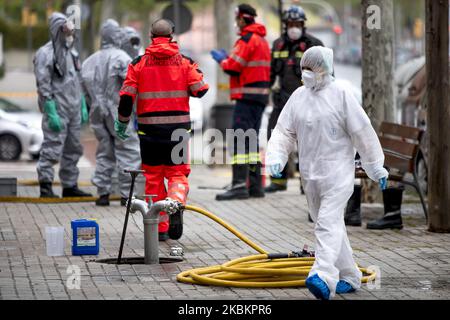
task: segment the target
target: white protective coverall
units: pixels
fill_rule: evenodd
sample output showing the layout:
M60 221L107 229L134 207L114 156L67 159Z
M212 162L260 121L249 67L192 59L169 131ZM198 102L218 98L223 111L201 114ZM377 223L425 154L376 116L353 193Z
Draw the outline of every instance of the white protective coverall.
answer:
M268 145L266 166L280 164L282 169L286 165L289 155L294 149L297 142L299 155L299 167L311 216L315 224L315 245L316 259L309 276L316 274L329 286L331 298L335 295L336 285L339 280L347 281L355 289L360 288L362 274L353 259L344 221L344 209L353 191L355 171L355 149L360 153L363 167L371 179L375 181L388 176L388 172L383 168L384 156L379 140L366 114L349 89L335 82L331 75L333 71L333 53L331 49L320 47L314 47L306 51L301 61L301 66L310 68L314 72L315 86L308 88L304 85L294 92L283 109Z
M67 49L65 36L62 30L63 26L68 22L68 18L63 14L55 12L51 16L49 20L51 40L38 50L34 59L34 70L37 84L39 108L43 112L45 101L52 100L56 101L57 111L63 129L58 133L50 129L48 115L44 112L42 124L44 139L37 168L39 182L52 183L54 179L54 165L60 161L59 175L63 188L71 188L77 184L79 173L77 165L83 153L83 148L80 141L81 121L81 101L82 95L80 74L81 66L78 53L73 47Z

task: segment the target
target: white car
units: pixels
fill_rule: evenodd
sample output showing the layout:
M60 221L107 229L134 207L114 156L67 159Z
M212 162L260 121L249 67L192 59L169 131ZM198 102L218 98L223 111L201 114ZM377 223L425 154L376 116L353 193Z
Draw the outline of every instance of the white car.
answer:
M19 160L22 154L26 154L32 159L38 159L43 140L43 134L41 126L42 116L39 112L27 111L5 99L0 98L0 161L10 161Z

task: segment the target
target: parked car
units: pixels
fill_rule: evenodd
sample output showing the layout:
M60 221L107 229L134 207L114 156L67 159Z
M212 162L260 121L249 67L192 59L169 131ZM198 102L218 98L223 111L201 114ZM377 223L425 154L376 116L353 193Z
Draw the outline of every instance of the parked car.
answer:
M12 161L19 160L22 154L26 154L33 159L38 159L43 139L43 134L41 126L42 116L39 112L28 111L23 109L17 105L5 99L0 98L0 161Z

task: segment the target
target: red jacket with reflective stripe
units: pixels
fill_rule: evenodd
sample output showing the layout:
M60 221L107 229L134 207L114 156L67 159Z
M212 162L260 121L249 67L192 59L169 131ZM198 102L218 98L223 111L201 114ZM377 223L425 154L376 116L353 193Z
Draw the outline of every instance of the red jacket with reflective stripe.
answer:
M146 50L145 54L136 59L129 65L126 79L120 92L120 96L128 95L133 97L133 101L137 98L137 113L138 117L143 115L151 117L151 113L157 113L159 118L164 117L164 113L173 114L174 111L180 114L189 114L189 96L198 97L205 93L209 87L203 80L203 75L199 69L198 64L186 57L180 54L178 44L172 41L168 38L155 38L152 43Z
M241 38L237 40L232 53L229 57L221 62L221 66L225 72L231 75L230 80L230 87L231 99L236 100L242 99L256 101L267 104L270 90L270 75L271 53L269 45L265 39L266 33L266 29L262 24L254 23L245 27L241 33Z

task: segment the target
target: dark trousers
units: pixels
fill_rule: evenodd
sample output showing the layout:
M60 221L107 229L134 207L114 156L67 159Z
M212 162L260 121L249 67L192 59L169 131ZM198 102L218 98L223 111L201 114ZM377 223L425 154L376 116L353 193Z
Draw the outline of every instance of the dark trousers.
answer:
M233 117L233 129L235 133L234 139L233 158L232 164L256 164L260 163L259 154L259 137L258 139L262 117L265 107L265 105L261 103L247 100L237 100L234 110ZM239 139L235 136L240 128L245 135L245 139Z

